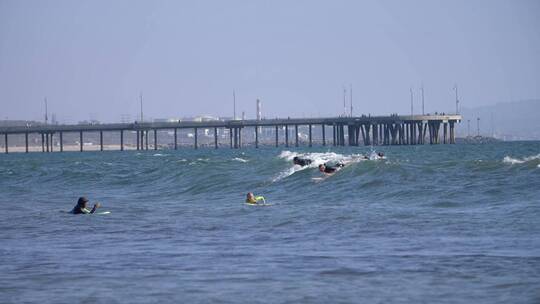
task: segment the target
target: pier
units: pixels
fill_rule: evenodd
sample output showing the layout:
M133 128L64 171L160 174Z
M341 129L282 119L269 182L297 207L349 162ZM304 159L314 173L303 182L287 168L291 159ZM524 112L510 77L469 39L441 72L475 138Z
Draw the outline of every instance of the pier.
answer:
M158 132L168 131L173 135L173 140L168 147L175 149L179 149L178 134L180 130L190 130L194 150L200 148L199 136L200 130L205 130L205 137L213 137L213 142L205 145L216 149L220 147L218 134L228 134L228 147L238 149L248 145L258 148L261 144L262 130L267 136L269 131L273 133L273 145L289 147L291 144L297 147L303 144L312 147L315 141L314 134L317 130L317 144L339 146L404 145L445 144L455 144L455 125L462 120L461 115L406 115L310 118L265 119L257 120L221 120L200 122L192 121L166 122L153 123L147 122L76 125L46 125L19 127L0 127L0 134L3 135L4 152L9 153L9 141L15 138L20 142L24 138L24 152L29 153L29 136L33 135L41 146L41 152L54 152L53 137L56 141L57 152L64 152L64 139L66 134L78 136L78 151L85 151L84 137L90 134L99 136L99 150L104 152L104 134L114 133L118 138L118 150L124 151L126 134L133 134L136 139L133 144L133 150L147 150L151 148L157 150L160 144ZM299 139L299 128L306 130L306 138ZM250 143L242 142L245 137L252 139Z

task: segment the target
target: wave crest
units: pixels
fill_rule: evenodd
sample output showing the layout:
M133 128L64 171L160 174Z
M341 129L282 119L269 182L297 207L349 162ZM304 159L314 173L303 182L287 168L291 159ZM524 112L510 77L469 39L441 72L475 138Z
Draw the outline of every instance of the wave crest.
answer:
M332 152L320 153L300 153L286 150L281 152L278 157L292 163L293 157L298 157L308 159L312 161L309 165L303 167L298 165L293 165L278 174L272 181L275 182L292 175L297 172L310 168L317 168L319 165L328 163L333 164L339 163L348 164L368 160L372 160L381 159L374 150L368 155L357 154L345 155Z
M505 163L512 164L521 164L537 160L540 160L540 154L539 154L531 156L522 158L522 159L517 158L513 158L509 156L505 156L503 159L504 164Z

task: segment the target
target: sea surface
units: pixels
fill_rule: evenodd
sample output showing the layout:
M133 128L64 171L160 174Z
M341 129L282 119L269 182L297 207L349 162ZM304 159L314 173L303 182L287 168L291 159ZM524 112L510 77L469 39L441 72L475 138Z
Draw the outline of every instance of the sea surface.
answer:
M491 303L540 303L540 142L510 142L485 145L441 145L433 146L273 148L199 149L118 152L16 153L0 155L0 303ZM69 215L79 196L87 196L92 203L99 201L109 214ZM344 162L346 166L333 176L323 177L316 164ZM243 202L248 191L265 197L267 206L250 206ZM295 156L307 157L315 162L307 168L294 167L291 160ZM383 152L386 159L376 159L373 151ZM363 161L362 154L366 154L372 159Z

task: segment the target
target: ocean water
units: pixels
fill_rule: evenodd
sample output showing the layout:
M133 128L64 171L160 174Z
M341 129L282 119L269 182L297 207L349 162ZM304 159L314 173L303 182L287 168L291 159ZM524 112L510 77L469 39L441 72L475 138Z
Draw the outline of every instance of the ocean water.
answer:
M374 155L369 147L334 147L294 148L167 150L136 152L41 153L0 155L0 303L427 303L540 303L540 142L513 142L486 145L456 145L375 147L385 153L386 159L361 160L360 154ZM75 215L67 214L82 194L111 214ZM332 176L323 178L315 167L322 162L346 162L346 167ZM265 197L268 206L250 206L243 203L248 190ZM297 154L314 160L313 166L303 169L293 166L291 160Z

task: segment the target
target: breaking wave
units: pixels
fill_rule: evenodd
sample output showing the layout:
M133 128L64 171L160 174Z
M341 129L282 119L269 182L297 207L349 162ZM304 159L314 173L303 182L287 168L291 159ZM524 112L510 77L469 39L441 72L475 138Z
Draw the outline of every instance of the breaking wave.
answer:
M375 151L371 151L370 154L355 154L345 155L332 152L318 153L304 153L289 151L286 150L281 152L278 157L291 163L291 166L278 174L272 181L275 182L292 175L297 172L311 168L316 168L322 164L334 164L341 163L346 164L355 163L363 161L386 159L386 157L378 155ZM292 162L294 157L312 160L310 164L306 166L293 165Z
M504 163L513 164L521 164L530 162L535 161L540 161L540 154L537 154L537 155L521 158L522 159L517 158L513 158L509 156L505 156L503 160ZM540 163L539 166L540 168Z

